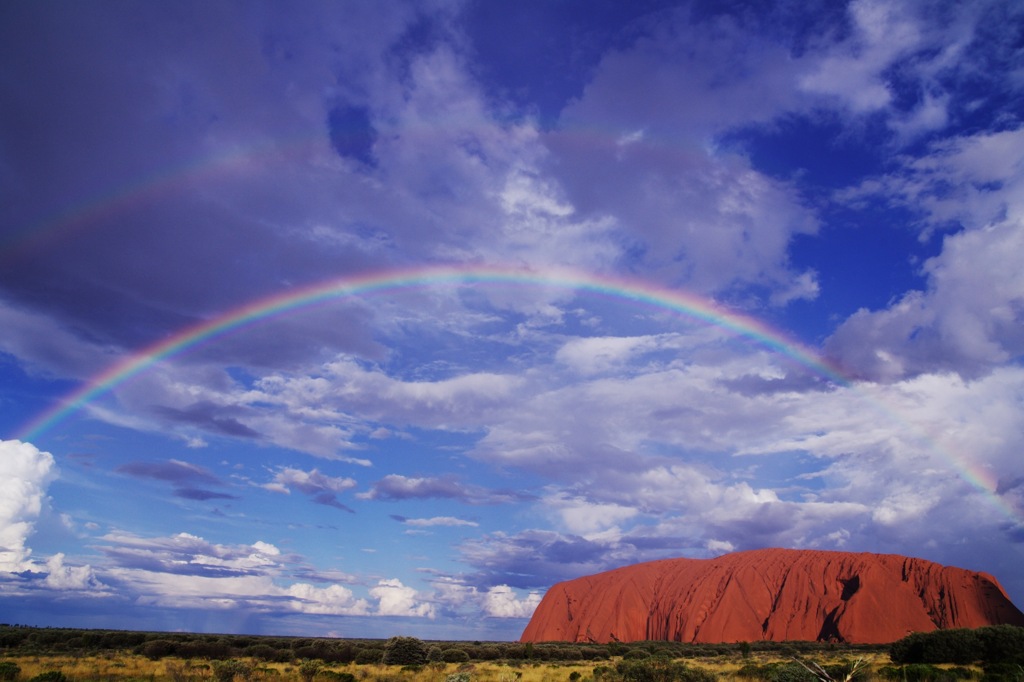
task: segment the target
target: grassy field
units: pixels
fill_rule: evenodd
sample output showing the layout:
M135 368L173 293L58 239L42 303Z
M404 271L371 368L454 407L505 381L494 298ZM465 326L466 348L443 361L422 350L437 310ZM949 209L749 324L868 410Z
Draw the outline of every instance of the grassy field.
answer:
M445 682L449 676L459 672L468 672L472 682L586 682L600 676L601 668L614 668L615 661L563 663L543 662L492 662L432 664L414 668L376 664L323 664L312 682L333 682L342 676L330 673L348 673L358 681L375 682ZM0 661L14 662L20 669L19 680L28 680L55 670L74 682L146 680L152 682L194 682L204 680L218 681L215 672L217 662L171 658L156 660L129 653L105 653L97 655L11 655L0 657ZM793 661L777 654L756 652L745 658L738 655L719 656L686 662L692 667L709 671L725 679L738 679L737 672L745 665ZM234 679L255 681L278 680L282 682L303 681L299 663L269 663L252 659L238 659L248 669ZM867 672L889 663L887 655L877 653L859 654L868 662ZM825 665L851 660L848 654L840 652L834 655L817 655L810 659Z
M0 624L0 682L601 682L913 682L1024 682L1024 627L1001 626L916 633L888 645L874 645L813 642L740 642L729 644L699 644L657 641L616 643L422 641L409 637L374 640L45 628ZM432 662L413 666L385 665L381 661L425 661ZM852 663L858 662L856 678L850 675Z

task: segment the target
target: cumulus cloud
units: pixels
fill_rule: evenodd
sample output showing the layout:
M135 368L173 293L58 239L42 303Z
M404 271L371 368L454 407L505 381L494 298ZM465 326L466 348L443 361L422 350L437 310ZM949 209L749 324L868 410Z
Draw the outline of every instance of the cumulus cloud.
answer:
M31 551L27 543L43 510L48 486L57 476L58 471L51 453L41 451L31 444L16 441L0 441L0 571L13 572L28 570L33 566L30 560Z
M87 565L79 566L69 566L64 563L65 555L61 553L57 553L48 559L46 563L46 574L45 583L47 587L59 590L88 590L94 592L102 591L106 593L106 587L96 576L92 567Z
M414 588L406 586L398 579L385 579L379 581L377 585L369 590L369 594L378 601L376 614L384 616L405 616L435 618L435 606L431 603L423 601L420 595Z
M981 134L942 143L937 153L909 163L905 172L864 188L916 208L923 217L922 229L927 233L955 224L957 231L944 237L941 252L924 263L922 270L927 279L927 289L908 292L882 310L861 309L844 321L826 343L826 350L854 375L888 381L927 372L955 371L973 377L1024 353L1024 279L1015 257L1024 247L1024 190L1024 129L992 134Z
M530 592L527 597L520 600L508 585L499 585L491 588L487 591L484 601L484 611L488 616L502 618L529 618L541 601L541 595L536 592Z
M262 488L275 492L289 494L293 488L310 497L316 503L335 507L349 512L353 511L338 500L337 495L356 486L356 480L346 477L334 477L326 475L315 469L307 471L289 467L281 467L276 473L272 482L261 485Z
M743 158L715 151L715 136L740 123L765 122L798 103L795 65L784 46L753 37L738 21L709 19L696 21L685 8L668 17L632 45L605 55L582 96L563 110L558 128L545 138L558 164L551 169L582 216L608 216L630 249L629 256L646 275L707 294L759 287L774 293L778 302L817 295L812 272L795 270L788 261L787 248L794 235L816 233L818 221L788 186L753 169ZM578 134L586 130L606 131L606 138ZM713 88L715 97L702 96Z
M366 615L370 613L369 603L364 599L357 599L351 590L341 585L332 585L325 587L317 587L313 585L302 583L298 583L288 586L287 593L296 600L292 604L292 608L303 613L334 615Z

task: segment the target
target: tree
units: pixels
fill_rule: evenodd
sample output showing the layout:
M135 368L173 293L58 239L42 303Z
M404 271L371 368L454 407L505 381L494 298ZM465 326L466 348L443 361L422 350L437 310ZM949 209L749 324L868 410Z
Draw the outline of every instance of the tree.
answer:
M399 637L391 637L385 645L383 655L382 662L387 665L424 665L428 659L428 651L424 642L414 637Z

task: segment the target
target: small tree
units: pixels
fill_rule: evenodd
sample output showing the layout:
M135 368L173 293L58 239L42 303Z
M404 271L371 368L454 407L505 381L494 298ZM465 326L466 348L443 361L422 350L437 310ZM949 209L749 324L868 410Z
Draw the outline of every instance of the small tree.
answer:
M317 660L302 660L299 666L299 673L304 682L311 682L320 671L322 666Z
M428 652L427 647L420 639L413 637L392 637L385 644L382 661L385 665L424 665L428 660Z

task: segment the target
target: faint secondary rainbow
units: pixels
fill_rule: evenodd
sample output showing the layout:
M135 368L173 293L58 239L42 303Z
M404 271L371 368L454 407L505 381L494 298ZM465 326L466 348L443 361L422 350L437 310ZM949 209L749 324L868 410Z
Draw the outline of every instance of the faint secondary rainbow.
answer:
M585 292L648 305L700 321L749 339L808 368L816 374L840 384L848 383L844 377L811 352L755 319L723 308L706 299L688 293L660 288L644 282L559 268L539 271L488 266L432 266L338 278L290 290L244 304L218 316L190 326L111 365L19 429L14 437L27 441L38 437L97 398L157 363L210 340L291 312L329 301L445 285L503 284L541 286L576 292Z
M161 361L187 351L201 344L266 321L325 302L441 286L508 285L545 287L572 292L582 292L657 308L719 328L749 340L802 366L817 375L839 386L852 386L853 382L810 350L755 318L728 310L704 298L676 290L665 289L643 281L589 273L563 268L532 270L492 266L461 265L419 267L338 278L289 290L249 302L210 319L192 325L117 362L90 379L18 430L13 437L19 440L34 440L88 404ZM913 426L907 425L929 449L943 456L963 476L964 480L985 494L1009 519L1019 519L1017 512L995 492L988 473L941 447ZM858 391L865 401L890 418L894 418L891 410L863 391Z

